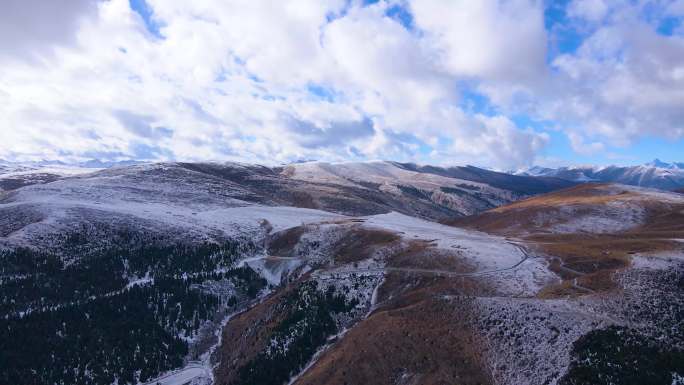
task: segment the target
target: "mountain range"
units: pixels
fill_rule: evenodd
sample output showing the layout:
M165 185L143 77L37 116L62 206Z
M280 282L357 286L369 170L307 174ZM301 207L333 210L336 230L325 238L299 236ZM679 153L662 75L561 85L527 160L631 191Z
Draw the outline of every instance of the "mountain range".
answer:
M666 162L656 159L643 165L627 166L566 166L553 168L549 167L534 166L514 171L500 172L472 165L447 167L395 162L384 162L403 170L485 183L522 194L549 192L553 182L561 186L560 180L578 183L592 182L615 183L660 189L672 191L684 188L684 162ZM149 162L131 160L121 161L103 161L95 159L78 162L49 161L21 162L11 162L0 159L0 189L3 183L21 183L20 181L2 182L12 176L7 174L19 172L29 178L49 180L73 170L92 171L96 169L130 166ZM314 161L303 161L268 168L275 169L302 167L310 167L317 164L321 169L332 165L337 168L348 169L353 165L371 164L380 162L354 162L342 163L330 163ZM506 174L515 176L536 177L524 179L506 176Z
M668 163L655 159L654 161L639 166L579 166L571 167L549 168L536 166L512 173L517 175L553 177L576 182L595 182L616 183L669 190L676 190L684 187L684 163Z
M473 167L440 167L382 161L337 163L308 162L272 167L254 164L165 162L90 168L61 165L2 165L0 172L0 372L0 383L192 385L437 384L495 385L674 384L684 378L684 195L669 191L612 183L584 183L555 176L515 175Z

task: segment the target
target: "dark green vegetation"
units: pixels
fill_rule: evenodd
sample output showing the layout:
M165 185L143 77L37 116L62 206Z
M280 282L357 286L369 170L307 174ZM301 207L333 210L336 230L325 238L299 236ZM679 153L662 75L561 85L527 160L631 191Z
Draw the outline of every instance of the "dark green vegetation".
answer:
M121 384L135 383L153 378L161 372L181 366L188 353L188 343L184 338L194 337L204 322L216 318L217 311L256 296L267 283L248 267L234 268L237 257L255 250L255 245L239 241L227 241L221 244L206 243L194 245L158 243L133 236L123 236L128 240L112 247L79 250L79 245L88 243L80 234L70 234L59 255L30 249L19 249L0 252L0 384L110 384L116 380ZM213 292L207 288L211 282L227 290Z
M684 376L684 270L680 267L658 270L633 270L624 272L621 279L625 283L624 298L620 304L622 315L627 317L633 327L614 326L604 329L592 331L578 339L573 345L572 358L568 372L560 381L559 385L596 385L609 384L622 385L681 384ZM676 372L680 382L674 381Z
M305 366L319 348L324 345L328 337L338 332L338 327L333 317L337 314L349 312L359 303L356 299L348 301L343 293L335 293L335 286L330 286L324 291L319 290L316 281L307 281L287 295L281 306L288 309L287 316L279 323L271 337L271 344L266 350L261 352L248 363L239 370L238 378L235 384L242 384L279 385L285 383Z
M596 385L609 384L632 385L657 384L668 385L673 384L673 373L684 374L684 351L675 349L670 345L665 345L634 330L621 327L612 327L602 330L595 330L580 338L573 346L573 360L568 372L560 382L561 385Z

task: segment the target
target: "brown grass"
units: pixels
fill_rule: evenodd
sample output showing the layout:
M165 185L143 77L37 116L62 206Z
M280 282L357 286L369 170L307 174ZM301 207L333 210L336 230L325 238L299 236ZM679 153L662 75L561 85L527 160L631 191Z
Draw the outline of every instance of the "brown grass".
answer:
M608 184L583 184L577 186L523 200L507 205L490 210L493 212L503 212L534 207L553 207L573 205L601 205L618 200L624 200L636 197L638 194L626 190L616 195L606 187L612 186Z
M546 299L566 297L575 297L590 294L593 292L607 292L616 289L616 285L613 279L614 270L607 269L576 277L576 285L573 285L573 279L565 279L558 283L551 284L543 288L537 295L538 298ZM586 288L592 291L584 290Z
M614 271L609 269L601 270L594 273L583 276L577 278L577 284L581 287L592 289L596 292L604 292L609 291L615 288L615 284L613 280Z
M270 255L284 257L288 257L306 230L306 226L298 226L275 233L270 237L268 245L268 251Z
M340 263L347 263L359 261L370 258L378 248L385 247L400 240L400 236L388 231L362 228L361 226L354 224L350 224L344 229L340 228L344 233L342 236L332 247L334 251L334 261ZM307 230L307 226L298 226L273 234L270 239L268 249L270 255L282 257L290 257L295 247L299 242L302 236Z
M574 288L571 280L577 278L578 285L599 292L616 288L612 278L614 272L629 266L631 254L647 254L682 249L682 244L672 239L684 239L684 205L674 205L649 198L635 199L639 194L625 191L621 192L604 184L585 184L518 202L488 211L480 215L456 220L453 224L508 236L519 236L536 248L539 253L550 257L550 269L562 279L561 283L550 285L539 294L543 297L585 295L587 291ZM612 234L591 234L587 233L559 234L550 233L546 228L555 222L600 213L607 203L626 199L639 203L646 212L644 224L630 230ZM561 213L561 208L571 206L575 209L571 217ZM544 218L550 223L541 223L539 218Z
M387 284L400 287L407 286L411 288L401 292L384 306L359 323L322 355L315 365L295 383L299 385L310 384L394 384L490 384L492 381L480 355L481 347L469 321L469 302L465 299L457 304L440 299L442 295L448 293L455 294L460 292L451 280L440 278L415 278L393 273L389 275L384 286L384 292L388 292Z
M587 292L579 289L574 288L571 281L561 281L563 282L548 285L541 290L537 295L538 298L543 299L550 299L570 297L575 297L588 294Z
M440 250L433 248L431 241L419 240L411 240L406 247L392 254L387 260L387 265L391 267L425 269L432 269L464 273L475 271L475 267L466 263L461 251L455 250Z
M358 226L353 226L335 246L336 253L334 258L335 262L344 263L354 262L364 260L371 257L378 248L384 247L398 241L400 237L393 233L382 230L365 229Z
M479 230L501 234L514 235L526 232L544 232L545 224L539 224L534 221L539 214L546 214L551 218L564 206L573 206L578 210L575 215L584 215L593 212L593 208L602 206L609 202L634 198L637 194L625 191L616 195L608 184L583 184L571 188L533 197L489 210L479 215L455 219L446 224L458 226L475 228Z
M212 357L220 362L219 366L214 370L218 384L231 384L237 378L239 369L250 361L261 351L265 349L275 328L281 323L285 315L285 309L280 309L279 305L284 297L297 287L297 283L293 283L246 311L232 318L228 324L224 327L221 338L221 345L216 353L216 357Z
M538 196L493 209L476 216L460 218L447 223L456 226L475 228L479 230L503 235L516 236L523 236L529 234L549 233L548 227L554 224L579 217L599 214L608 203L625 200L634 200L642 195L633 192L625 191L620 192L619 188L606 184L585 184ZM647 198L639 200L643 206L656 212L662 212L663 207L657 202L649 202ZM566 207L573 207L574 211L572 217L560 210Z
M549 269L559 275L563 281L559 284L554 284L546 288L539 295L543 297L585 295L587 291L577 290L570 285L572 279L577 278L579 285L599 292L609 291L617 287L612 279L614 272L628 267L630 263L630 256L636 254L647 254L670 250L677 246L676 242L657 239L631 237L625 234L587 235L580 234L560 235L537 235L527 239L536 243L537 250L552 258L549 265Z

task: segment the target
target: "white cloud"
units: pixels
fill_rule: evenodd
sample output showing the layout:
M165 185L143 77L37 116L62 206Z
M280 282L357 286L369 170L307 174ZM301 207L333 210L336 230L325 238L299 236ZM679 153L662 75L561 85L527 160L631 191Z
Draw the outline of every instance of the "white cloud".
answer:
M84 18L92 17L96 9L94 0L72 0L63 2L35 0L4 0L0 6L0 59L9 60L16 58L32 60L40 60L51 54L52 44L71 44L79 26Z
M531 0L388 0L364 7L361 2L305 0L281 2L244 0L216 1L147 0L161 38L147 30L144 19L130 8L127 0L73 2L54 13L64 16L46 27L45 12L30 13L31 2L10 2L14 13L26 19L27 42L0 38L0 126L0 158L55 158L238 159L248 161L277 162L308 158L336 160L374 158L484 164L509 169L533 162L549 141L549 135L516 125L507 115L523 114L560 123L572 137L577 151L604 146L603 141L623 145L646 133L669 137L682 137L684 74L682 37L659 35L630 8L611 5L604 11L576 1L568 11L579 18L608 21L596 25L577 52L561 55L549 65L542 2ZM465 84L490 98L494 117L460 109L459 88ZM413 17L410 29L386 13L393 7L405 7ZM669 13L679 9L673 1Z
M579 154L588 156L595 155L600 152L605 151L605 145L600 142L587 142L586 139L576 132L571 131L567 133L570 141L572 149Z
M506 1L488 0L474 1L414 0L411 4L411 9L414 13L417 26L425 31L427 39L438 52L437 58L446 70L457 76L463 76L510 81L537 77L539 72L543 72L546 49L546 37L543 18L543 10L540 2L529 0L512 0Z
M670 4L667 8L667 14L673 16L684 16L684 0L676 0Z
M577 126L584 136L606 141L612 145L626 146L645 134L675 139L684 136L684 49L684 37L658 35L651 26L632 15L599 28L585 40L577 52L560 56L552 64L560 72L556 94L552 97L554 106L550 118L569 122Z
M609 10L609 7L606 0L573 0L568 7L568 14L572 17L576 17L583 18L589 21L596 22L600 21L605 17Z

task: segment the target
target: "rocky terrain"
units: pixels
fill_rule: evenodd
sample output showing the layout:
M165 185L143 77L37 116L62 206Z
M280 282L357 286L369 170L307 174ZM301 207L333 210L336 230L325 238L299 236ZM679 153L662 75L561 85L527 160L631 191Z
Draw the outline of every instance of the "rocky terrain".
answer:
M504 174L472 167L444 168L387 162L329 164L312 162L276 167L240 164L159 163L84 170L3 169L0 180L10 180L0 193L0 284L2 288L0 328L1 383L58 384L287 384L680 384L684 375L684 292L684 196L676 193L613 184L580 184L556 178Z

